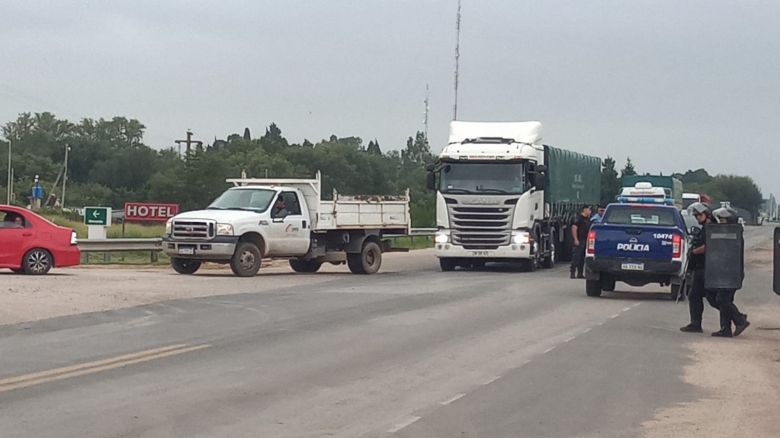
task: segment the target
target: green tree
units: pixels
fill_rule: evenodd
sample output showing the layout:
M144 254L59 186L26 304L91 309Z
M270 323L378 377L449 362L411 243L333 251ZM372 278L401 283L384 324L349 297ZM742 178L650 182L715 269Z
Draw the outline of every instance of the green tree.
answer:
M612 157L608 156L602 161L601 182L601 204L604 205L614 201L616 196L618 195L621 187L621 182L618 177L618 173L615 168L616 162Z
M621 172L621 179L625 176L630 176L637 175L637 173L633 164L630 158L631 157L628 157L625 165Z

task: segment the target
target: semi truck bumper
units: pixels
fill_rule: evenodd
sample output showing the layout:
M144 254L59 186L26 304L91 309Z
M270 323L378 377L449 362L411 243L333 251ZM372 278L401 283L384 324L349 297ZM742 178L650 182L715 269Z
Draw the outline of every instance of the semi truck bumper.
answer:
M165 254L171 257L201 260L228 260L233 256L239 237L235 236L218 236L211 240L205 241L176 240L169 238L163 238L162 247Z
M498 247L497 249L467 249L461 246L445 243L447 244L436 244L435 249L436 256L440 258L488 259L503 259L507 260L514 259L529 259L531 256L531 247L527 244L512 244Z

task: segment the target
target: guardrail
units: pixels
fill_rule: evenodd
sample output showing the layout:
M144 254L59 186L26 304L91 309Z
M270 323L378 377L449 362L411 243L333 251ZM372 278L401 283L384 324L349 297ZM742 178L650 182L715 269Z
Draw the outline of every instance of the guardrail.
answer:
M89 253L103 253L103 263L111 263L111 252L149 252L151 262L156 262L159 258L159 252L162 251L162 238L115 238L113 239L84 239L78 241L78 246L83 254L82 258L85 263L89 260ZM417 237L429 237L435 234L437 228L411 228L409 235L399 235L391 237L410 237L412 245Z

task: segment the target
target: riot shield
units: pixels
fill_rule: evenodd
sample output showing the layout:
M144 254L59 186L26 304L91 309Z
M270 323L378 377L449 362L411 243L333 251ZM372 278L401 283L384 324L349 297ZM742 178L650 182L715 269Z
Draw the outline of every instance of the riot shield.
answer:
M744 249L743 228L742 224L708 224L705 228L706 261L705 266L705 289L742 289L744 266Z
M773 259L773 289L776 294L780 295L780 227L776 227L774 231Z

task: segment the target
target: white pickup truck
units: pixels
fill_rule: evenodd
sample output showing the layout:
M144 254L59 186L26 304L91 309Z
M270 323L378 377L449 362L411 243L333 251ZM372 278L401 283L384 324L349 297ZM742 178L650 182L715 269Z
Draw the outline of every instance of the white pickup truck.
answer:
M197 271L203 262L228 263L236 276L252 277L260 270L262 258L287 259L295 272L316 272L325 261L334 264L347 264L351 272L358 274L374 274L381 267L382 253L390 249L390 243L382 237L391 234L404 235L410 232L409 192L402 196L343 196L334 191L332 200L321 200L321 177L318 171L316 179L254 179L250 178L228 179L234 186L226 191L204 210L185 212L168 220L162 248L170 256L173 269L180 274L191 274Z

